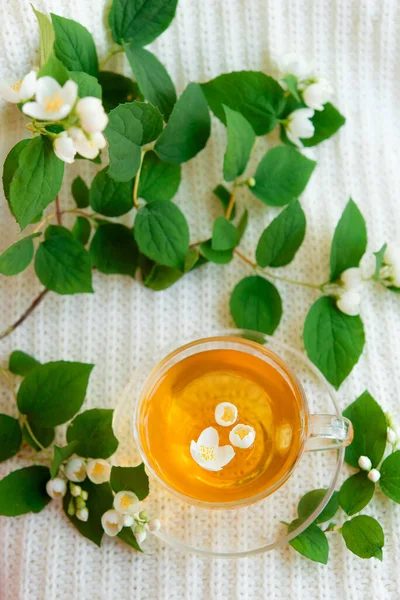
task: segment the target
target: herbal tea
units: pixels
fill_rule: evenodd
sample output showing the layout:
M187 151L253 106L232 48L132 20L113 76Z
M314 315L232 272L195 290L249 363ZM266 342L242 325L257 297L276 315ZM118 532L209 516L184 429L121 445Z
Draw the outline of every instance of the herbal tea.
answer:
M198 501L219 503L245 501L268 489L287 475L298 457L302 443L302 401L300 391L281 363L279 367L246 352L232 349L217 349L203 351L183 359L164 373L144 398L140 412L139 433L143 450L154 470L165 483L186 496ZM279 360L274 354L261 347L258 351L273 360Z

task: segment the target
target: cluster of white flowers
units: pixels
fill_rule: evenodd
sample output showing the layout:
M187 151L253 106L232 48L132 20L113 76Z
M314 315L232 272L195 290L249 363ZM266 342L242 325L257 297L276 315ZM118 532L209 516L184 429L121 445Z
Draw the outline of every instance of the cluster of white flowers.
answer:
M350 316L355 316L360 314L360 310L362 297L362 289L365 283L364 278L363 280L361 269L357 267L346 269L341 275L339 282L340 283L339 292L336 303L340 311Z
M124 527L130 528L139 544L143 543L147 536L147 531L155 532L161 528L161 522L157 519L149 520L148 514L141 509L139 498L132 492L127 490L118 492L114 497L113 508L104 513L101 520L103 528L106 534L112 537L117 536Z
M287 84L283 79L289 75L295 76L297 81L297 88L307 108L300 108L289 114L284 124L286 134L289 140L298 147L303 147L301 139L310 139L314 134L314 126L311 120L314 115L314 111L322 111L333 93L333 89L325 78L316 77L312 72L310 65L301 59L294 53L289 53L282 56L279 65L279 69L281 76L280 83L283 88L287 90Z
M256 434L254 428L249 425L239 423L229 432L229 440L232 445L219 446L219 435L217 431L214 427L209 427L202 431L197 441L191 440L190 451L192 457L198 465L207 470L212 471L219 471L231 461L235 455L235 451L232 446L244 449L251 447L255 440ZM217 424L223 427L228 427L233 425L238 419L238 409L234 404L227 402L222 402L216 406L214 416Z
M46 126L50 124L60 125L64 128L60 134L47 133L53 140L53 147L56 155L63 161L69 163L74 162L76 154L88 159L93 159L97 157L101 149L106 148L106 139L102 133L107 125L108 119L100 99L89 96L78 99L78 86L73 80L69 80L62 86L53 78L49 76L43 76L38 79L35 72L31 71L21 81L11 84L3 80L0 81L0 96L10 102L22 104L21 110L26 115L38 122L42 135Z
M383 260L383 265L380 271L379 276L381 282L388 286L400 287L400 246L392 244L390 245L388 244L384 253Z

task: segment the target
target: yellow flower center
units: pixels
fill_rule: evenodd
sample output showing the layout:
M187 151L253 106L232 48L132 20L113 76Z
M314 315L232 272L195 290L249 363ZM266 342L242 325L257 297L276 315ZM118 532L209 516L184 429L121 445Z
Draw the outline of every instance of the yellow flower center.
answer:
M245 429L247 428L242 427L235 430L235 434L242 440L249 434L249 430Z
M95 475L100 475L104 472L105 468L102 464L98 463L96 463L92 471L92 474Z
M75 471L74 472L75 477L80 478L80 477L84 478L85 474L85 469L83 465L77 470Z
M58 492L53 490L53 493L55 497L60 497L62 495L61 492Z
M107 527L108 527L113 530L118 530L118 524L114 523L110 523L108 520L106 523Z
M206 461L215 460L215 451L213 447L209 447L202 445L201 444L199 454L201 458L202 459Z
M22 85L22 79L9 86L14 90L14 91L19 92Z
M222 420L226 422L230 422L234 420L235 416L234 412L231 408L227 407L224 407L224 412L222 416L221 417Z
M54 112L59 110L63 106L64 102L58 91L51 96L44 99L45 111L48 112Z
M134 501L132 497L128 495L124 495L121 500L120 505L121 509L125 510L126 509L127 509L132 505Z

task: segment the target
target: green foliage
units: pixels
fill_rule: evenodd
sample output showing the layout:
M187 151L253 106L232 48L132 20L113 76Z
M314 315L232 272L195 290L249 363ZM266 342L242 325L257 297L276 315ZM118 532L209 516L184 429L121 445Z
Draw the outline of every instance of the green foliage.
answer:
M18 391L17 400L18 408L21 413L26 415L31 423L44 427L55 427L71 419L81 407L85 397L89 378L93 365L74 362L57 361L39 365L30 372L23 381Z
M370 558L375 557L382 561L382 549L384 545L384 533L380 524L372 517L363 515L359 515L345 522L342 527L342 534L347 547L353 553L362 558Z
M311 524L309 527L289 542L292 547L298 552L311 560L325 565L328 561L329 555L329 544L325 533L315 524ZM288 530L290 532L301 524L305 519L299 518L292 522L289 526Z
M233 258L233 250L223 250L225 251L214 250L212 247L212 240L207 240L200 245L200 249L206 259L217 264L228 264Z
M61 17L52 13L51 16L55 34L55 39L54 50L57 56L69 71L83 71L97 78L98 70L98 60L96 50L92 36L86 28L75 21Z
M381 476L380 481L380 486L383 492L387 497L400 504L400 451L396 451L388 456L383 462L380 469Z
M332 282L339 277L342 272L349 268L358 266L367 246L367 233L364 219L356 204L350 198L335 230L331 248L330 262L331 270L330 278Z
M55 431L53 427L42 427L36 423L29 423L28 419L29 426L34 435L36 440L40 443L40 447L32 437L30 433L27 428L26 424L23 425L22 432L22 436L24 441L37 451L37 452L41 450L41 447L47 448L54 441L55 435Z
M90 205L95 212L110 217L120 216L130 211L133 207L133 181L129 180L125 182L113 179L107 167L97 173L93 180L89 194L89 201Z
M375 490L375 484L369 480L366 471L362 471L347 479L342 485L340 489L339 498L341 508L350 516L360 512L368 504L372 498Z
M219 199L225 214L227 210L230 201L231 193L225 186L221 185L217 185L213 190L213 194ZM236 215L236 203L231 211L230 220L234 219Z
M177 0L113 0L109 14L109 24L114 42L121 44L124 42L131 42L136 46L140 47L149 44L157 38L169 25L175 14L177 4Z
M245 171L256 138L255 133L249 122L243 116L240 112L235 111L224 105L223 108L225 112L227 131L227 148L224 157L223 173L225 181L233 181Z
M50 56L53 51L53 47L55 39L55 35L52 23L47 16L43 13L35 9L35 8L31 3L31 7L36 17L38 23L40 36L40 66L42 66L46 63Z
M5 460L15 455L19 450L22 440L22 435L20 426L18 420L10 416L4 414L0 414L0 462Z
M375 271L374 275L374 279L375 281L379 281L380 269L382 268L383 264L383 259L387 246L386 242L381 248L379 251L372 253L375 255L376 261Z
M315 128L314 135L310 138L302 140L304 147L312 147L324 141L334 135L345 123L346 119L331 103L326 103L323 111L315 111L314 115L311 120Z
M241 328L257 331L272 335L279 324L282 314L282 302L278 291L272 283L259 276L251 276L243 279L237 284L232 293L230 301L230 308L232 317L236 325Z
M329 382L337 389L349 374L358 360L364 347L365 339L363 324L359 316L349 316L341 312L336 306L334 299L325 296L317 300L312 306L307 315L304 326L303 336L305 348L309 358L320 370Z
M135 101L134 103L141 111L140 119L143 129L142 142L141 140L142 145L148 144L158 138L163 128L163 120L162 115L157 107L149 103Z
M102 88L98 81L95 77L84 72L78 71L69 71L69 78L76 82L78 86L78 93L79 97L83 97L90 96L102 99Z
M222 216L216 219L214 223L211 245L212 249L216 251L223 251L230 250L237 246L239 239L238 229L228 220Z
M113 466L111 470L110 483L113 490L116 494L120 491L131 491L136 494L139 500L143 500L149 495L149 480L144 468L144 464L142 463L135 467L121 467Z
M90 255L94 266L101 272L107 274L118 274L134 276L137 268L138 260L138 250L132 230L120 224L114 223L105 223L100 225L95 233L90 246Z
M42 466L35 465L14 471L0 481L0 515L7 516L17 516L31 512L35 513L40 512L47 505L50 500L45 488L46 484L50 477L49 468Z
M64 461L71 457L75 450L78 445L78 441L74 440L67 445L62 447L54 445L54 454L50 470L50 474L51 478L55 478L57 475L61 465Z
M150 271L145 275L144 284L147 287L155 291L161 291L167 289L183 277L184 274L195 268L200 258L199 253L194 249L190 249L185 258L184 268L183 271L172 267L163 266L156 264L152 266Z
M17 350L12 352L9 358L9 371L16 375L25 376L34 368L40 364L35 358L31 356L20 350Z
M179 187L181 179L181 168L179 164L172 164L166 163L159 159L156 153L152 151L147 151L144 157L141 172L138 192L138 196L149 202L156 200L171 200L175 195Z
M34 250L33 239L41 234L31 234L13 244L0 255L0 273L7 276L17 275L28 267L34 255Z
M305 494L300 500L298 506L298 517L304 519L308 517L319 505L326 495L327 489L316 489ZM322 511L314 521L315 524L324 523L331 520L336 514L339 507L339 492L334 492L327 504Z
M103 105L107 113L121 104L131 102L139 97L139 89L137 83L132 80L132 79L111 71L100 71L98 75L98 81L102 88L102 97Z
M89 206L89 189L87 185L83 179L79 176L73 180L72 185L72 189L71 189L73 197L78 208L85 208Z
M140 120L142 112L138 106L134 103L127 103L118 106L109 113L109 123L105 131L108 140L108 144L110 163L108 171L109 176L119 182L129 182L136 174L139 168L141 157L141 150L140 146L142 142L143 132L143 127Z
M108 458L115 452L118 446L118 441L114 434L112 426L113 410L103 409L90 409L76 416L67 428L67 443L78 442L74 449L75 453L82 457L91 458Z
M91 229L90 221L84 217L78 216L73 227L71 231L73 237L83 245L86 245L90 237Z
M64 85L69 78L69 73L64 65L57 57L53 50L49 56L47 61L41 68L38 73L38 78L46 76L49 76L55 79L60 85Z

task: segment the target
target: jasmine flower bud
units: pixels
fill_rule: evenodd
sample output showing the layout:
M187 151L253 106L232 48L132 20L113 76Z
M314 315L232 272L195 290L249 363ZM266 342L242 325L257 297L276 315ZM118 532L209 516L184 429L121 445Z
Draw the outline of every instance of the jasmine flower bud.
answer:
M73 497L77 497L81 495L82 493L82 489L81 487L76 485L71 482L69 486L70 488L70 492Z
M381 476L380 472L376 469L372 469L368 474L368 479L374 483L375 483L379 480Z
M141 511L139 514L139 519L143 521L148 521L148 515L146 511Z
M318 111L324 110L324 105L327 103L333 92L333 90L328 81L324 78L321 78L317 81L312 83L304 89L303 94L302 92L304 102L308 107Z
M88 492L84 490L83 489L80 495L81 497L84 501L87 501L88 497Z
M256 185L256 181L254 177L250 177L247 181L248 186L250 187L254 187Z
M137 525L134 530L134 534L137 542L140 544L145 541L145 540L147 536L146 532L143 526L139 525Z
M75 458L70 458L65 467L65 473L68 479L73 482L79 482L83 481L86 477L86 469L85 462L81 458L73 457Z
M86 507L86 504L83 498L81 497L77 497L75 502L76 506L78 509L82 509Z
M148 527L151 532L153 532L157 531L161 529L161 523L159 519L156 518L149 521L151 522L148 523Z
M337 308L342 312L350 316L356 316L360 314L361 297L358 292L350 291L346 291L337 299Z
M73 498L71 498L68 505L67 511L70 516L74 516L75 514L75 506Z
M394 445L397 441L397 435L395 431L391 428L389 427L387 430L387 440L390 444Z
M89 513L87 508L82 508L77 510L76 515L77 519L84 522L88 521L88 519Z
M371 460L366 456L360 456L359 460L358 461L359 468L366 471L370 471L372 466Z
M50 497L54 499L65 496L67 489L65 481L59 477L49 480L46 485L46 489L47 493Z
M133 517L130 515L124 515L123 518L123 526L126 527L132 527L134 523L135 522Z

